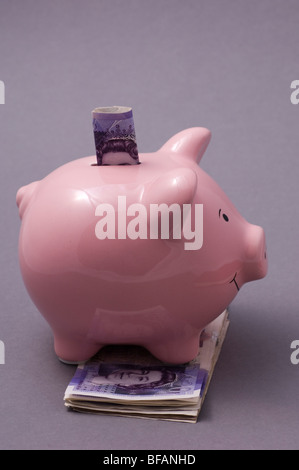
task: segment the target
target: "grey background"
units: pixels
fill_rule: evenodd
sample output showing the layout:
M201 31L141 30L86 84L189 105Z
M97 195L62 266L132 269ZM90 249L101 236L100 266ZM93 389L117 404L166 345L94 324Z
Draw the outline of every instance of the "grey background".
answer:
M0 0L0 79L5 82L6 104L0 106L1 206L1 241L0 250L1 282L0 339L5 343L6 355L5 365L0 365L0 449L297 449L299 445L299 366L290 364L291 342L299 338L298 279L299 192L298 187L299 107L290 103L290 83L299 77L299 2L292 0L187 0L183 2L176 0ZM62 395L74 371L73 367L61 364L55 357L51 331L28 297L19 272L17 249L20 224L14 196L19 187L42 177L65 162L95 153L89 112L95 107L116 104L133 106L139 152L154 151L176 132L192 126L206 126L212 131L212 140L201 165L224 189L245 218L264 227L268 245L269 273L265 279L245 285L230 306L231 324L198 423L188 424L77 414L65 411Z

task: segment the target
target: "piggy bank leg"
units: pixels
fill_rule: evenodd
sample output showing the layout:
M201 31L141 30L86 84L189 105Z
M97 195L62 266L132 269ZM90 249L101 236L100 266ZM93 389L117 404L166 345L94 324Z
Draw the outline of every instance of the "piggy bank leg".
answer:
M54 333L54 349L56 354L61 361L68 364L76 364L84 362L88 360L96 354L103 346L94 342L90 343L86 339L78 338L63 336L60 334Z
M161 361L165 363L176 364L183 364L189 362L195 358L198 354L199 350L199 335L195 335L197 336L187 339L189 340L184 339L183 341L176 338L175 340L164 341L160 344L149 345L148 350L157 358Z

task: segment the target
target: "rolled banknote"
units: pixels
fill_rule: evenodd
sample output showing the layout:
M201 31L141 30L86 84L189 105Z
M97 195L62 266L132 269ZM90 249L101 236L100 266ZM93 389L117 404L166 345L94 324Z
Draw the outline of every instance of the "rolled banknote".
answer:
M114 106L110 107L103 107L97 108L92 111L94 136L96 149L97 165L134 165L140 163L138 153L135 130L132 109L133 108L121 106Z

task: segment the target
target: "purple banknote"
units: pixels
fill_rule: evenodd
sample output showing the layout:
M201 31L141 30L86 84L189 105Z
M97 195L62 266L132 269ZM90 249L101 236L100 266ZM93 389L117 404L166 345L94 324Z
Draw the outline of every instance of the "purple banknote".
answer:
M93 127L95 142L97 161L97 165L131 165L138 164L139 160L134 123L132 109L128 107L117 106L111 107L103 107L97 108L92 111L93 123Z

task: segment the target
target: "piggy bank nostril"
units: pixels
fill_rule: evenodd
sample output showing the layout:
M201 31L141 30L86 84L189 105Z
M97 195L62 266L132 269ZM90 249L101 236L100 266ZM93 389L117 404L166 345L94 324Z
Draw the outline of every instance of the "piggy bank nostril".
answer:
M265 250L264 255L264 259L267 259L267 255Z

